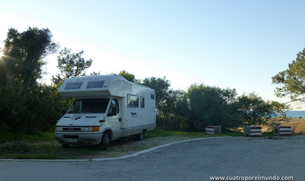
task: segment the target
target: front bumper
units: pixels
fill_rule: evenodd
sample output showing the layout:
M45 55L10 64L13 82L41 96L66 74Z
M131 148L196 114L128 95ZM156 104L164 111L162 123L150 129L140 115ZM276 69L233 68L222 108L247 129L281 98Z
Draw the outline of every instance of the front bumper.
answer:
M63 144L83 145L96 145L101 143L103 133L85 133L81 134L77 133L64 133L55 132L54 137L58 142L58 143Z

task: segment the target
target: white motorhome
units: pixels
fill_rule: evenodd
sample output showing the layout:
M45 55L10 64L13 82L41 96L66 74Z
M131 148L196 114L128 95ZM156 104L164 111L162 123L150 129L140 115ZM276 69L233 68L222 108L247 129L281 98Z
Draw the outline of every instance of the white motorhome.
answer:
M65 147L72 145L99 145L106 150L110 142L117 139L131 136L135 136L139 140L143 139L146 131L155 129L156 125L156 120L155 91L148 87L130 82L120 75L102 75L98 76L77 77L68 79L60 86L58 93L63 97L75 98L75 100L68 110L56 124L55 139Z

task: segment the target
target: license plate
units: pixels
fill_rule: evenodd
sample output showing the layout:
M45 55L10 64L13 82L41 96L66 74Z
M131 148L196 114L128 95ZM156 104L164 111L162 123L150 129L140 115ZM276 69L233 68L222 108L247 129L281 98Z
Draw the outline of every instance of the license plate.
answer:
M74 143L78 142L77 141L77 139L65 139L65 142Z

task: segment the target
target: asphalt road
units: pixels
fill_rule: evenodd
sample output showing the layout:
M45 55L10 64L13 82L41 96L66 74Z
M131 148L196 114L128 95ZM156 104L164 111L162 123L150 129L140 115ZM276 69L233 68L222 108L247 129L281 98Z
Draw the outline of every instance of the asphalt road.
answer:
M211 176L293 176L294 180L301 181L305 180L305 136L294 136L276 139L241 137L211 138L180 143L160 148L135 156L118 159L110 160L97 159L92 161L85 160L71 161L35 161L13 160L0 160L0 180L3 181L57 181L66 180L81 181L88 180L119 181L166 180L196 180L209 181Z

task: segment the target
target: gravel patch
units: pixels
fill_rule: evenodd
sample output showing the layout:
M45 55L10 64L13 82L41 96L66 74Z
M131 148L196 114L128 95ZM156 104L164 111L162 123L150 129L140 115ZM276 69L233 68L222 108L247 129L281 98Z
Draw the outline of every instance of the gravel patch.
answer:
M128 139L118 140L111 142L110 146L107 151L100 151L98 154L94 155L89 155L81 157L79 158L81 159L85 159L106 158L113 158L120 157L133 154L137 152L151 148L158 146L165 145L171 143L188 140L193 139L194 139L194 137L174 136L166 136L168 137L164 137L144 138L144 139L140 141L136 141L132 139Z

